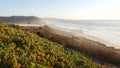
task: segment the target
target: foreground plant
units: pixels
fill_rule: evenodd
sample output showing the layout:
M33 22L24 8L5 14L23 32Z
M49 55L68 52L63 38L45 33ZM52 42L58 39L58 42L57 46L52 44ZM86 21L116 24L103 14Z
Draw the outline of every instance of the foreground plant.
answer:
M42 38L38 36L35 34L29 33L31 32L24 31L18 28L18 29L2 24L0 24L0 67L5 68L73 68L77 67L82 68L97 68L97 65L94 63L88 58L83 55L79 52L73 50L67 49L62 48L59 44L55 43L52 42L44 38Z

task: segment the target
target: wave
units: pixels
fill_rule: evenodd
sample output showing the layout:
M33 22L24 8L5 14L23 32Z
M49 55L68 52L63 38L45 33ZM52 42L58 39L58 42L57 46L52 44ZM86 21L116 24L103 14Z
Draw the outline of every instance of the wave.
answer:
M112 44L113 44L114 47L120 47L120 21L115 22L117 21L106 21L106 23L104 22L95 21L100 23L96 23L91 21L86 21L85 23L80 21L77 21L77 23L73 21L72 22L68 21L67 22L65 21L61 21L47 20L47 23L52 25L56 25L56 26L69 29L78 30L82 31L84 34L91 36L96 37L103 40L104 41L108 42ZM108 23L109 22L111 23Z

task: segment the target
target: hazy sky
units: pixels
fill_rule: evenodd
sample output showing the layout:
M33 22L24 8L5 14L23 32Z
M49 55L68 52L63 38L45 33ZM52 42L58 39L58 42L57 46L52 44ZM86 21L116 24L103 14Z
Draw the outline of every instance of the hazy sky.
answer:
M57 18L74 19L120 19L120 0L0 0L0 16L4 16L19 15L25 15L27 16L32 15L40 17L46 17Z

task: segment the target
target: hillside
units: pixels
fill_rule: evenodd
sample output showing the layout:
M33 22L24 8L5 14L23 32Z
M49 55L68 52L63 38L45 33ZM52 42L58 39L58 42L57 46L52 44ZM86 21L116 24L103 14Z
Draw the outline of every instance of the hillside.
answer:
M17 24L36 24L45 23L44 19L33 16L17 16L3 17L1 15L0 20L0 22L10 23L14 24L12 23Z
M42 38L35 34L31 33L27 31L24 31L18 28L14 28L4 24L0 24L0 68L2 67L3 68L73 68L77 67L82 68L97 68L97 65L90 60L90 59L86 57L82 54L81 53L70 49L66 49L62 48L62 46L56 43L50 41L44 38Z
M47 38L48 39L52 41L62 45L63 47L68 48L74 49L81 52L82 53L87 55L85 56L89 56L91 59L99 64L100 68L116 68L120 67L119 62L120 64L120 57L119 50L115 49L111 47L106 47L106 45L95 41L91 40L87 38L81 37L74 37L74 35L69 34L67 35L67 33L57 30L55 30L55 29L48 26L39 27L31 26L22 26L19 28L22 28L24 30L29 31L33 33L35 33L41 37ZM13 27L15 27L14 24ZM64 35L65 33L66 35ZM58 32L55 32L56 31Z

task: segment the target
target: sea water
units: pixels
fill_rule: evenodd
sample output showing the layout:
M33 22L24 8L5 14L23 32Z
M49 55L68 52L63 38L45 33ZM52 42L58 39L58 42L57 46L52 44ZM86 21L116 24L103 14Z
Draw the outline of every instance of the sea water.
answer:
M96 37L112 44L113 44L113 47L117 47L117 45L119 49L120 47L120 20L68 20L56 19L58 20L54 19L47 19L47 23L50 24L58 26L64 28L76 30L80 30L81 31L85 34L91 36Z

